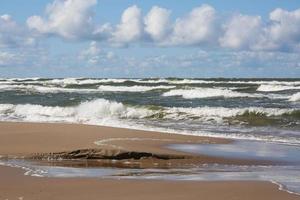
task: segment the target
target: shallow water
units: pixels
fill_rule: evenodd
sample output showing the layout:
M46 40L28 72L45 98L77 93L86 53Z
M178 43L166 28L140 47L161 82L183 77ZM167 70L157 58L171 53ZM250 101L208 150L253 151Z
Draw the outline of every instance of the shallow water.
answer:
M169 145L168 148L180 151L212 156L231 158L236 158L256 160L270 160L279 164L267 165L239 165L207 164L197 165L187 168L166 168L162 169L158 168L147 169L139 168L98 167L67 167L43 165L27 160L0 160L0 165L24 168L26 175L42 177L79 177L121 179L146 179L169 180L211 181L227 181L240 180L269 181L278 184L280 189L295 193L300 195L300 151L299 147L289 145L239 140L229 144L177 144ZM78 161L73 161L75 166ZM69 159L69 165L73 162Z
M81 168L65 167L43 166L36 165L30 162L22 160L9 160L7 161L0 161L0 165L2 165L23 168L25 171L25 175L40 177L47 177L68 178L73 177L96 178L123 179L139 179L162 180L174 180L181 181L179 180L200 181L229 181L238 180L269 181L278 184L282 190L283 190L300 195L300 166L248 166L226 165L219 165L215 164L194 166L194 168L182 169L147 169L113 168L108 167L96 168Z
M300 146L271 143L242 140L235 140L234 142L227 144L173 144L168 146L169 148L185 152L208 155L211 156L215 156L227 158L245 159L256 160L267 160L279 163L286 163L296 165L300 165Z

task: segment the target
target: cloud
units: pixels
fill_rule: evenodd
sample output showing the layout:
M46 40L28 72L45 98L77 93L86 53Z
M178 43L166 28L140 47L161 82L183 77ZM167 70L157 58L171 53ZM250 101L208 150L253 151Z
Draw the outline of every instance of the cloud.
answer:
M256 42L257 38L261 31L262 25L261 17L259 16L251 16L243 15L239 14L231 18L224 26L224 34L219 40L221 48L222 47L234 49L251 49L253 44Z
M216 16L216 12L214 8L208 5L203 5L194 9L184 17L178 19L173 24L170 20L171 11L157 6L153 6L146 16L143 18L141 9L135 5L131 6L124 10L119 24L113 25L106 23L103 25L94 25L93 18L92 7L96 5L97 0L54 0L53 4L49 4L46 10L46 17L36 16L32 16L27 19L27 24L29 28L36 31L41 34L48 35L55 35L67 39L81 39L105 41L113 45L117 44L122 45L134 42L145 42L146 38L150 37L152 42L159 45L198 45L208 43L214 41L217 34Z
M199 45L205 43L213 42L214 36L217 34L216 29L216 12L214 8L208 5L202 5L202 6L195 8L186 16L182 18L177 19L173 28L173 32L170 40L170 44L175 45Z
M290 49L294 50L296 49L300 50L300 17L300 9L295 10L293 11L289 11L278 8L271 12L269 17L272 22L271 26L269 27L268 28L268 36L277 47L277 48L286 49Z
M100 25L95 19L93 10L98 0L54 0L46 9L44 15L28 17L26 25L18 23L8 14L0 16L0 74L10 74L6 67L15 67L21 69L19 74L23 75L23 71L27 70L28 74L39 73L47 71L57 76L57 70L64 69L66 74L73 70L74 74L84 74L88 68L90 76L96 76L93 70L101 74L106 70L107 74L113 73L118 75L129 74L133 76L189 76L193 75L222 76L231 76L235 74L258 75L273 74L295 76L300 75L300 9L290 11L279 8L270 12L268 17L246 15L239 13L229 16L225 16L210 5L201 5L192 9L187 13L177 17L170 9L154 6L143 14L142 10L136 5L130 6L121 13L120 22L114 24L109 21ZM75 49L79 47L79 42L89 44L80 52L69 51L71 46L63 47L59 54L47 51L54 51L43 47L47 47L47 37L56 37L68 40L76 45ZM113 48L121 46L134 46L133 50L126 52L117 49L115 54ZM39 46L41 35L46 46ZM154 48L155 52L151 51L153 47L165 47L163 48ZM145 50L144 45L148 45L149 50ZM194 48L180 48L179 47L192 47ZM64 45L64 41L60 41Z
M0 66L4 66L8 64L13 62L15 59L16 55L12 53L8 52L1 52L0 50Z
M136 41L141 38L143 29L142 28L142 18L141 9L135 5L128 8L124 11L122 15L120 24L117 25L116 28L115 32L112 33L112 42L119 43L127 43L131 42Z
M0 16L0 48L12 48L25 47L34 46L36 43L36 39L29 32L24 26L18 24L14 21L10 15L5 14L5 15Z
M31 71L35 69L33 68L38 66L41 67L45 66L48 62L48 53L45 49L37 48L9 48L1 49L0 47L0 68L4 68L9 67L9 68L8 72L14 68L24 67L24 68L28 67L32 67Z
M37 16L32 16L28 18L27 23L28 27L42 35L53 35L68 39L84 40L102 42L112 46L121 46L142 43L149 43L158 46L195 46L204 47L223 48L231 50L272 51L300 51L300 10L289 11L278 8L271 12L268 19L264 19L260 16L252 16L239 13L229 18L222 18L220 14L211 6L205 4L194 8L184 16L178 18L174 21L171 20L171 10L157 6L153 6L149 12L143 17L141 9L135 5L128 7L122 14L119 24L112 24L108 22L103 24L95 24L93 17L93 7L97 4L97 0L54 0L54 3L48 5L46 9L45 17ZM11 21L10 16L3 16L0 23L6 22L10 29L15 29L13 22L9 26L7 22ZM19 40L15 39L5 39L5 42ZM0 40L9 36L1 34Z
M296 77L300 75L300 70L299 66L300 56L298 53L274 52L237 51L205 51L201 50L201 51L184 54L176 54L165 56L161 55L148 57L135 62L135 66L143 67L153 72L158 71L157 76L162 76L159 74L166 70L167 76L171 76L173 75L193 77L202 76L226 76L231 77L235 76L256 77L266 77L266 75L276 77L285 76Z
M228 22L224 26L224 34L219 40L221 47L232 49L248 50L257 51L300 51L300 9L292 11L289 11L278 8L271 12L269 16L269 20L264 22L260 16L249 16L240 14L235 16Z
M145 28L144 28L146 33L149 34L149 35L153 41L162 41L168 35L171 30L171 26L170 17L171 11L157 6L153 6L152 8L145 17L144 20Z
M91 8L97 3L97 0L54 0L54 2L48 5L46 9L46 17L42 18L41 16L32 16L27 19L27 23L28 27L42 34L53 35L57 35L67 39L80 39L89 37L93 37L94 26L93 21L93 13Z
M78 56L79 60L83 61L89 65L96 65L104 62L111 61L116 58L116 56L113 51L108 51L108 52L100 48L100 44L95 41L92 41L87 48L82 50L79 54Z
M81 51L79 57L80 58L78 59L87 60L87 62L91 64L95 64L99 62L101 50L97 43L98 42L92 41L89 45L89 47L88 48Z

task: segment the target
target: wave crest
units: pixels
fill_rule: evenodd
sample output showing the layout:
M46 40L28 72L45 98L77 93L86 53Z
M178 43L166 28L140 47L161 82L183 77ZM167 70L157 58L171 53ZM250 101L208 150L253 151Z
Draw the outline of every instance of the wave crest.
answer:
M141 108L129 107L121 103L113 102L103 99L97 99L97 100L86 102L84 102L77 106L71 107L64 107L54 106L56 107L27 104L21 105L4 104L0 104L0 116L2 120L18 119L18 120L43 122L44 121L67 122L82 123L86 123L93 122L102 124L101 120L113 119L132 118L144 118L149 115L153 114L153 111Z
M171 90L167 92L163 93L163 96L181 96L186 99L205 98L221 97L228 98L248 97L256 98L261 97L263 97L263 95L258 94L254 94L244 93L233 91L228 89L214 88L195 88L191 89L179 89Z
M266 117L274 117L274 116L299 118L299 111L295 109L264 108L260 107L235 108L215 107L198 107L194 108L174 107L146 106L131 106L116 102L103 99L97 99L92 101L83 102L76 106L68 107L34 105L32 104L21 104L17 105L9 104L0 104L0 120L9 120L30 121L45 122L43 121L61 122L84 123L90 123L102 125L110 125L117 120L119 122L123 120L138 119L146 119L187 120L196 120L204 122L209 122L213 121L221 124L229 118L234 118L239 117L244 120L249 116L253 117L254 116L260 117L262 115ZM246 115L250 113L252 115Z
M257 91L266 92L274 92L278 91L291 90L299 90L300 88L300 86L296 86L280 85L264 84L260 85L257 89Z
M293 94L289 99L289 101L294 101L292 102L300 101L300 92Z
M144 92L153 90L164 89L170 89L176 87L174 86L109 86L103 85L98 87L98 89L101 91L120 92Z

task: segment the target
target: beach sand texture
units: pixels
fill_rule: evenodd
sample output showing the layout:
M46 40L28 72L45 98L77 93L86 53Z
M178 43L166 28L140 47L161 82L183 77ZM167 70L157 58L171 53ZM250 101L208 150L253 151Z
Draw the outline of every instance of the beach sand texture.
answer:
M197 181L175 181L141 180L116 180L89 178L45 178L24 176L24 172L20 169L7 167L0 167L0 199L20 199L29 200L42 199L46 200L55 199L70 199L74 200L81 199L159 199L204 199L208 200L215 199L231 200L235 199L278 200L300 199L298 196L279 190L277 185L268 182L238 181L201 182ZM193 161L195 155L192 155L163 148L164 145L174 143L225 143L230 141L225 139L221 139L191 136L178 135L104 127L82 125L62 124L20 123L8 123L2 122L0 125L0 154L6 156L28 156L39 153L48 153L78 150L79 149L104 148L113 150L116 148L125 151L148 152L167 155L192 157ZM246 162L248 161L228 160L219 158L204 156L197 156L196 160L203 159L204 162L218 162L222 163L227 162ZM95 144L95 141L101 141L100 146Z

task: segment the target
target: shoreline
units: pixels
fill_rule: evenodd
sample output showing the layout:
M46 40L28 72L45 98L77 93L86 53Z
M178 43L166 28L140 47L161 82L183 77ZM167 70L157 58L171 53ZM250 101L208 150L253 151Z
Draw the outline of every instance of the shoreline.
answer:
M164 167L166 163L171 168L183 165L187 163L193 164L198 163L241 164L248 165L262 163L261 161L234 159L225 159L225 158L191 154L165 148L166 145L175 143L196 144L220 144L229 143L233 140L206 137L181 135L144 131L87 125L46 123L0 122L0 155L8 155L14 157L29 157L33 155L41 154L52 155L56 152L67 152L86 149L100 149L105 150L103 155L119 155L118 153L126 152L149 153L152 155L164 155L171 156L167 159L162 159L151 156L147 158L142 157L137 159L133 158L120 159L119 165L129 160L140 162L141 166L146 168L153 166L153 163L160 163L158 167ZM95 199L101 197L108 199L151 199L155 198L162 199L180 199L184 198L193 199L199 199L199 196L204 196L207 200L218 199L268 199L272 200L281 199L300 199L299 196L281 190L277 184L269 182L255 181L184 181L130 180L119 180L88 178L40 178L28 176L24 176L23 170L15 168L0 166L0 199L13 199L21 197L25 199L51 199L54 194L56 199ZM214 193L217 189L221 193ZM176 156L182 156L182 158L176 158ZM94 141L98 141L96 145Z

